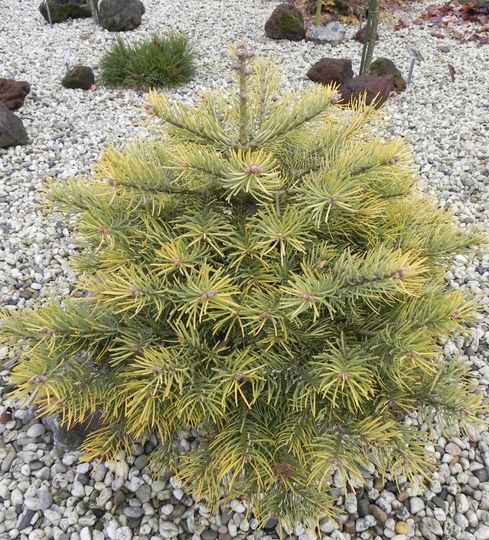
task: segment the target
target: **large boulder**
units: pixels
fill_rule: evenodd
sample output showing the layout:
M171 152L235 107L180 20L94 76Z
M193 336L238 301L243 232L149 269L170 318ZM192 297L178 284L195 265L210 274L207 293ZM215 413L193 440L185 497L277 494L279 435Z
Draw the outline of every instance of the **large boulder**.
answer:
M90 67L81 65L76 65L71 68L65 75L62 81L62 85L66 88L73 89L79 89L88 90L91 88L95 81L94 73Z
M26 131L23 125L22 120L13 113L2 103L0 103L0 148L3 148L11 146L28 144L28 137Z
M299 41L305 39L305 29L303 16L300 10L296 7L290 4L280 4L274 10L265 25L265 32L268 37L274 39L285 39L295 41Z
M369 75L365 76L356 76L340 88L340 93L342 97L341 103L350 104L364 97L367 105L374 104L375 108L380 108L388 98L393 89L394 75L388 75L378 76Z
M12 79L8 79L0 78L0 101L10 110L18 110L24 103L25 97L30 93L30 86L28 82L24 81L16 81Z
M87 18L92 16L91 10L87 0L47 0L52 23L58 23L66 21L68 19ZM43 0L39 6L39 10L44 19L49 22L48 12L45 0Z
M326 57L321 59L310 68L307 73L307 77L314 82L320 83L324 85L335 84L340 86L346 83L352 79L354 74L352 68L352 62L348 59L344 59L328 58Z
M371 64L370 69L370 74L375 76L392 75L394 79L393 81L394 89L399 92L406 89L406 82L401 73L392 60L383 57L377 59Z
M145 9L143 3L139 0L100 0L98 7L98 16L100 25L104 28L110 31L126 31L133 30L140 26Z

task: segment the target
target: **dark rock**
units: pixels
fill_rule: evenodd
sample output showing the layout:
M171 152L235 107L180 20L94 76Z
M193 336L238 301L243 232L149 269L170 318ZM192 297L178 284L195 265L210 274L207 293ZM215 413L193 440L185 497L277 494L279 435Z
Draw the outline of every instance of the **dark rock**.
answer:
M31 524L32 519L36 512L33 510L26 510L19 518L18 524L17 525L17 529L20 531L30 526Z
M358 513L360 517L364 517L369 514L370 501L369 501L368 497L363 497L358 500Z
M69 429L60 425L58 417L45 417L43 421L47 428L51 430L53 434L53 439L55 448L65 452L73 451L77 450L89 434L100 428L100 421L99 423L100 414L96 413L90 420L83 423L75 425Z
M358 42L362 43L362 45L365 41L366 35L366 26L364 26L359 30L358 30L353 39ZM376 42L379 38L379 36L377 32L376 37Z
M278 519L273 517L266 522L263 528L268 530L273 529L277 526L278 522Z
M92 16L91 10L87 0L47 0L52 23L58 23L66 21L68 19L87 18ZM39 10L44 19L49 22L48 13L45 0L43 0L39 6Z
M395 493L397 492L397 488L396 484L390 481L387 481L385 484L384 489L390 492Z
M231 509L223 508L222 512L221 513L221 520L223 525L227 525L231 519L233 513ZM266 529L266 525L265 523L265 527Z
M101 26L110 31L126 31L133 30L140 26L145 9L143 3L139 0L100 0L98 7L98 17Z
M90 67L80 65L76 65L70 69L65 75L62 80L62 84L65 88L74 89L78 89L89 90L95 81L94 73Z
M343 85L352 79L354 74L352 68L352 62L348 59L322 58L309 69L306 76L312 81L326 85L332 84Z
M95 516L98 519L102 518L105 514L105 510L104 509L96 508L92 508L91 510L92 512Z
M6 147L27 144L28 139L27 133L23 125L22 120L13 113L2 103L0 103L0 148L4 148Z
M443 487L441 491L438 495L441 499L446 500L447 500L449 493L447 488L445 487Z
M132 530L138 529L139 528L141 524L142 518L128 518L127 521L127 526Z
M274 10L265 25L265 32L268 37L274 39L285 39L295 41L299 41L305 39L305 33L304 20L301 11L296 7L290 4L280 4Z
M29 93L31 88L28 82L24 81L16 81L12 79L8 79L0 78L0 101L10 110L18 110L24 103L25 98Z
M134 464L135 468L139 470L141 470L145 468L149 461L149 456L145 454L142 454L136 458Z
M438 507L441 508L446 511L448 508L448 502L441 498L437 496L434 496L430 501L433 505Z
M113 504L116 506L123 504L126 500L126 497L124 493L121 489L116 490L113 497Z
M387 58L378 58L371 64L370 69L370 74L376 76L391 75L394 77L393 84L396 91L402 91L406 89L406 82L401 73L395 65L393 61Z
M486 466L486 468L476 469L478 470L473 471L473 475L478 478L480 482L485 482L489 481L489 470Z
M343 104L350 104L365 96L366 104L371 106L375 101L375 108L380 108L386 102L393 87L393 75L375 76L369 75L355 77L341 87L340 91Z
M486 273L487 269L482 265L478 265L476 268L476 270L480 275L484 275Z

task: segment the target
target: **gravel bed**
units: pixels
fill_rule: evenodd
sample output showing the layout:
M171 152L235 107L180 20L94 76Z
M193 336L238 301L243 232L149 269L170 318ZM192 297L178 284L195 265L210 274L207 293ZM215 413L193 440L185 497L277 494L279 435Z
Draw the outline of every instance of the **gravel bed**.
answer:
M148 136L142 92L106 89L100 85L93 91L66 90L60 85L65 51L70 49L72 62L92 66L97 77L99 55L114 41L115 35L96 27L92 20L78 20L49 27L41 17L34 2L13 0L0 6L0 76L29 81L33 89L19 113L31 138L30 145L0 151L0 305L12 309L25 308L52 295L68 296L75 278L66 263L76 249L69 218L46 213L41 206L43 183L47 176L67 177L88 173L105 144L121 145L136 137ZM270 520L262 530L248 513L246 503L236 500L216 516L210 516L204 505L194 502L174 479L151 480L146 464L154 443L138 446L127 460L128 478L118 479L107 463L79 463L78 453L53 450L51 431L29 411L8 400L8 369L0 373L0 412L11 406L13 418L0 426L0 539L104 540L156 539L229 540L233 538L270 540L278 537L276 520ZM424 188L437 198L441 205L451 209L463 225L476 224L489 229L489 93L489 46L431 37L428 27L410 26L397 32L383 24L375 55L391 57L404 74L409 67L408 45L420 51L425 60L415 67L414 80L405 93L388 101L379 133L407 138L416 153ZM428 490L418 492L401 482L399 486L370 477L364 491L344 497L338 489L338 507L346 511L337 524L323 519L317 532L298 525L286 533L295 540L410 539L489 540L489 433L470 432L464 438L447 440L439 435L435 448L438 466ZM349 39L335 48L310 43L274 42L264 38L263 25L277 2L262 0L145 0L146 11L141 28L124 36L133 41L156 32L183 31L191 38L197 54L198 74L190 84L171 93L183 100L192 100L202 89L225 87L232 79L225 51L238 39L247 39L258 53L272 55L283 68L289 87L298 89L309 84L304 75L310 65L323 56L352 58L358 70L361 45ZM461 355L472 363L473 375L488 392L489 378L489 258L487 251L458 257L447 277L449 285L479 294L484 308L470 335L445 342L445 355ZM401 18L413 20L429 2L420 2ZM0 348L0 360L10 360L9 349ZM456 81L450 79L448 63L456 69ZM350 27L348 38L357 30Z

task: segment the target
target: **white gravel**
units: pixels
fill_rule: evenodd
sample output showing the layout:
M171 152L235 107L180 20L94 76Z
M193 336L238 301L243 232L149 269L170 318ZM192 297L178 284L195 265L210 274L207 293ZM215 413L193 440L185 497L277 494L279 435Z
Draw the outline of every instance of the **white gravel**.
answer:
M76 246L67 217L46 214L39 205L44 179L50 175L62 178L87 173L107 143L121 145L137 136L146 136L144 98L141 92L109 90L99 85L95 91L65 90L61 85L65 51L71 50L71 62L89 65L97 72L99 56L116 38L87 19L48 27L37 10L37 1L11 0L0 5L0 76L29 81L33 89L19 113L31 138L31 145L0 150L0 305L19 309L51 294L68 295L74 278L66 263ZM210 516L202 505L194 502L176 481L151 481L146 466L151 445L133 450L127 481L118 480L104 464L79 464L76 452L58 456L52 449L51 434L30 412L19 409L7 399L6 370L0 388L0 411L9 406L15 410L13 419L0 427L0 539L58 540L147 539L229 540L233 538L264 539L278 538L273 521L261 531L253 519L245 517L246 503L237 500L217 516ZM412 26L396 32L383 24L375 55L390 57L405 74L409 64L408 45L420 51L425 60L416 66L413 81L405 93L390 100L385 109L383 132L407 138L417 155L424 187L444 206L452 209L463 224L478 224L489 229L489 93L489 47L430 36L431 29ZM411 538L473 540L489 540L489 435L475 432L468 437L447 441L440 437L435 448L439 464L431 486L423 493L413 493L408 486L383 485L372 477L363 493L338 499L338 504L349 511L338 525L324 519L320 532L309 531L298 525L289 535L298 540ZM309 66L323 56L350 57L358 70L361 45L349 39L334 49L327 45L264 40L263 25L277 2L262 0L145 0L146 11L141 28L125 36L131 40L170 30L184 31L191 39L197 52L198 74L192 83L171 93L191 100L204 88L227 86L232 77L225 53L235 40L247 39L258 53L272 55L283 67L288 85L297 88L311 84L304 76ZM487 391L489 384L489 257L487 252L458 258L447 278L451 286L478 293L485 308L469 338L445 342L445 354L469 357L475 374ZM418 3L404 19L414 19L430 1ZM450 80L448 63L456 69L455 83ZM0 348L0 360L9 358L9 349ZM351 37L357 29L350 27L346 37ZM450 50L444 54L437 47L448 46Z

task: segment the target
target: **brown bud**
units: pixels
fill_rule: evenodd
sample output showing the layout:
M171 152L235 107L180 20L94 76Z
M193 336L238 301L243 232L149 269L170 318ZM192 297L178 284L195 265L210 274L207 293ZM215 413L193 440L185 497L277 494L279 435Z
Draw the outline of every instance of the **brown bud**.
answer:
M45 375L36 375L30 379L29 384L34 385L38 385L43 383L47 381L48 379L49 378Z
M140 297L142 296L142 292L140 290L132 286L128 288L128 291L135 297Z
M407 273L405 269L401 269L395 272L394 271L393 278L402 281L405 279Z
M212 290L209 290L202 294L201 299L205 301L206 301L216 296L217 294L217 292Z
M248 176L254 175L258 175L263 173L263 169L260 167L256 165L251 165L247 167L246 167L244 171L244 173Z
M234 377L235 381L239 382L241 381L245 378L244 375L245 374L240 373L236 373Z
M39 331L41 334L45 334L47 337L51 337L52 336L54 332L50 329L46 327L43 327L39 329Z
M286 478L290 478L292 477L294 473L293 471L287 463L276 463L274 467L274 472L279 475L285 476Z
M170 260L174 266L180 270L184 268L185 266L185 265L181 259L174 258Z

